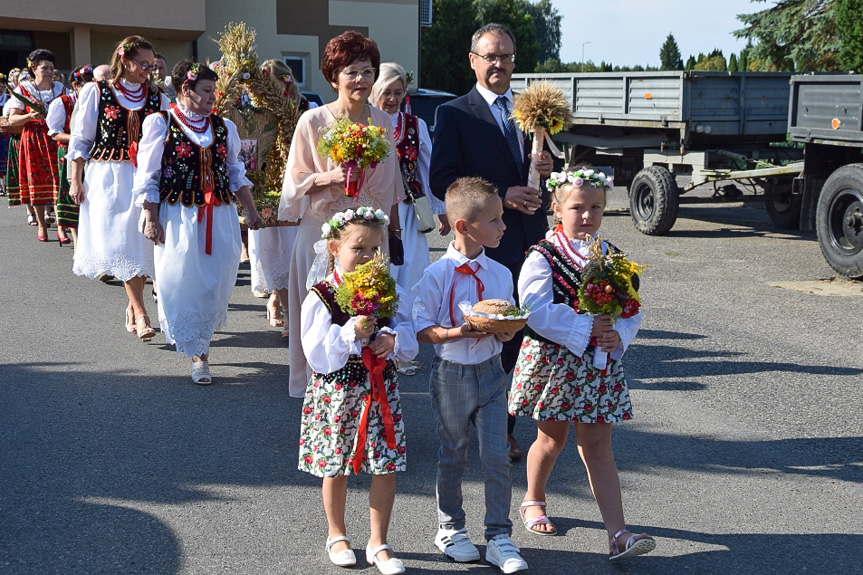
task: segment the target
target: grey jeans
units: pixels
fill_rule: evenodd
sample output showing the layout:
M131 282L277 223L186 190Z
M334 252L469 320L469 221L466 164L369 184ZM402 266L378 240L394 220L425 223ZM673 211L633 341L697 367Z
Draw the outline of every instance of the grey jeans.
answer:
M471 422L475 425L478 437L480 461L484 477L486 515L485 520L485 536L487 540L501 534L511 535L512 523L509 518L511 499L511 466L507 436L507 405L506 388L507 378L501 364L500 355L496 356L478 365L464 365L434 358L430 381L430 399L438 424L437 429L440 442L436 492L440 527L446 529L461 529L465 527L465 513L463 508L462 477L467 464Z

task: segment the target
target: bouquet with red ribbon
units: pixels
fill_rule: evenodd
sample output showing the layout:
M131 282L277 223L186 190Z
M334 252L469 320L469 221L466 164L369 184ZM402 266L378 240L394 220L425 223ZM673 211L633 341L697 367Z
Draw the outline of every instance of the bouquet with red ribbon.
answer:
M396 292L396 283L389 272L389 264L386 258L377 256L370 261L357 267L353 272L345 273L335 295L336 302L344 312L352 316L363 316L359 321L367 322L375 318L389 318L394 317L398 307L398 296ZM368 420L371 403L378 402L381 407L387 445L393 450L396 446L394 425L387 396L387 387L383 374L387 364L387 359L376 356L368 347L364 347L362 354L363 363L369 372L371 388L364 400L360 424L352 464L354 473L359 473L365 453Z
M353 122L348 117L340 117L323 129L317 148L319 154L323 157L329 157L335 162L348 167L348 180L345 185L345 194L350 197L356 197L362 187L365 169L374 167L392 153L384 128ZM350 181L353 170L360 170L360 181Z
M628 318L637 314L640 308L640 298L633 284L633 278L646 267L627 259L624 254L610 249L604 254L601 240L598 236L590 246L590 256L582 271L582 282L578 290L578 311L594 314L609 314L613 321L622 318ZM597 350L594 359L594 368L605 369L607 362L607 353Z

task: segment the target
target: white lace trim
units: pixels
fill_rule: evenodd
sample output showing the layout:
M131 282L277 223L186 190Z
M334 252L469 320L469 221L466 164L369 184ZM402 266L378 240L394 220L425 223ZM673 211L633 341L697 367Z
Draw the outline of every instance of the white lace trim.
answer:
M165 336L166 342L174 344L178 352L190 358L208 353L213 334L218 329L228 328L227 310L213 313L208 317L201 319L200 314L195 312L189 312L180 316L169 322L160 309L159 316L160 327Z
M104 274L112 275L117 279L124 282L136 277L144 276L151 277L155 276L155 271L152 267L148 268L140 262L123 256L110 260L106 258L97 257L75 258L73 265L73 273L93 279L97 278Z

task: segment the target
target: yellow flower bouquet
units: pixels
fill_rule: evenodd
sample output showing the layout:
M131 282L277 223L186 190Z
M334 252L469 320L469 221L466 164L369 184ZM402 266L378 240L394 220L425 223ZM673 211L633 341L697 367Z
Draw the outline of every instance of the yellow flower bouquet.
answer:
M317 148L318 153L323 157L329 157L335 162L348 167L348 181L345 186L345 194L350 197L357 197L362 186L364 178L364 169L373 168L380 162L392 153L385 129L377 126L356 123L345 117L340 117L323 129ZM354 169L360 170L360 179L356 182L350 182L350 175Z

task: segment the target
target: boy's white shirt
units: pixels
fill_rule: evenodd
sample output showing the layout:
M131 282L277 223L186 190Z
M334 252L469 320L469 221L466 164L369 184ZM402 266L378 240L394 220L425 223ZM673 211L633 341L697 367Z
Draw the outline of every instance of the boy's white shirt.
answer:
M579 314L571 307L561 303L555 305L553 298L551 266L543 255L534 251L530 253L521 269L518 282L519 300L523 306L530 306L531 309L527 324L536 333L549 340L563 345L579 357L583 356L590 339L594 315L590 314ZM612 359L620 359L639 329L642 316L640 312L631 318L621 318L614 322L614 328L619 334L621 343L610 355ZM569 240L571 246L586 259L589 255L590 243L578 240ZM561 248L559 234L553 234L549 240L557 247ZM607 253L607 245L603 242L603 251Z
M362 342L355 339L355 318L350 318L343 327L333 323L330 311L317 294L310 291L301 305L301 341L304 353L312 369L319 373L331 373L346 366L351 355L362 355ZM400 305L390 327L381 328L380 332L395 334L395 346L393 351L387 358L407 362L415 358L418 352L418 345L410 315L412 310L407 306ZM407 295L400 286L396 286L399 302L407 301ZM334 284L334 277L331 273L325 280Z
M456 267L467 263L474 269L484 285L482 299L501 299L514 303L512 275L506 267L488 257L484 250L472 261L450 244L445 255L429 266L412 290L413 300L413 323L416 334L429 326L460 327L464 322L464 317L458 306L460 301L478 302L477 283L473 277L455 271ZM444 360L465 365L477 365L500 353L503 345L493 335L479 340L475 338L461 338L434 345L436 354ZM453 314L456 325L452 325L450 317L450 293L453 289Z

